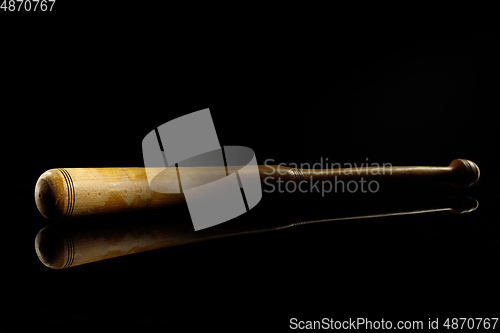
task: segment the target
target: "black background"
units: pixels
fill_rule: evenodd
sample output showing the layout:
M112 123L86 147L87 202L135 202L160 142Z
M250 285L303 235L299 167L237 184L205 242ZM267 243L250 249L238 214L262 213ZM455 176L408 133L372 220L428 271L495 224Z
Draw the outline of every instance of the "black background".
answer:
M409 20L403 14L399 20L346 18L343 11L328 9L333 15L320 18L321 9L299 15L280 12L243 18L240 11L220 19L205 14L203 21L187 13L163 7L158 13L135 6L124 10L67 7L58 2L53 13L1 13L3 26L1 66L2 151L2 243L0 328L7 331L86 331L96 328L115 330L142 329L169 331L227 327L235 329L272 327L287 330L290 318L313 320L365 317L375 320L425 320L438 317L498 317L498 260L500 231L496 214L498 145L498 30L494 25L461 18L431 22L426 19ZM480 185L464 193L480 201L477 211L457 216L447 212L316 224L265 234L242 236L152 251L61 270L52 270L39 263L33 244L37 231L48 223L36 210L33 195L36 180L45 170L60 167L142 166L141 139L154 128L176 117L209 107L222 145L251 146L261 164L267 159L286 163L319 162L321 158L340 163L376 162L397 165L447 165L455 158L471 159L481 167ZM295 211L307 214L307 205L281 207L284 219ZM335 195L319 199L327 210L335 211ZM265 211L255 218L267 219Z

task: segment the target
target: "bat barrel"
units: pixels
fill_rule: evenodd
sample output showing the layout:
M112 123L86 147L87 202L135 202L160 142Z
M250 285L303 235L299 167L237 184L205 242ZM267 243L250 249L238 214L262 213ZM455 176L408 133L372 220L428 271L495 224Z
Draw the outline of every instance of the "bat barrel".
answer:
M45 172L40 176L35 187L35 200L37 208L44 217L53 220L58 220L72 217L134 211L145 209L151 209L168 206L175 206L185 202L184 195L180 193L162 193L151 190L148 183L145 168L135 167L128 168L69 168L52 169Z

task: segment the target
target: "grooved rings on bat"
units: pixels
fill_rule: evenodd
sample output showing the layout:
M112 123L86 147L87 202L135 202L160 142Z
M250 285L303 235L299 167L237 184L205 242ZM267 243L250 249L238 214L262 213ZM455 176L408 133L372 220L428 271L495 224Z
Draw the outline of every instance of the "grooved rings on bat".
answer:
M302 171L298 169L292 169L288 171L294 176L296 182L299 182L303 180L306 180L307 177L305 173Z
M62 173L65 179L66 183L68 196L66 212L65 213L65 217L69 217L72 213L74 208L75 202L75 193L74 184L72 179L71 176L68 171L62 168L57 169Z

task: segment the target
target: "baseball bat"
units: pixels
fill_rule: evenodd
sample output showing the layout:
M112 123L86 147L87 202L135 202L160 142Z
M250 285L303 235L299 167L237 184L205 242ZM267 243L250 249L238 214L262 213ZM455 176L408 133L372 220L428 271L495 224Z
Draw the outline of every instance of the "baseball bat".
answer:
M57 220L76 217L161 208L185 203L184 193L161 193L150 189L145 167L123 167L121 168L69 168L51 169L43 173L38 180L35 187L35 202L40 213L48 219ZM258 170L261 182L268 184L279 181L284 182L293 182L297 184L321 181L376 181L382 183L448 183L456 187L471 186L478 181L480 173L478 166L474 162L463 159L454 159L448 167L412 166L404 166L322 169L302 169L271 165L259 165ZM177 172L159 172L167 168L160 168L155 179L167 189L171 184L183 188L178 176L181 172L184 180L192 187L216 180L226 175L227 167L188 167L178 168ZM237 172L250 172L248 168L243 168Z
M277 207L274 203L263 203L273 207L271 211L259 205L255 210L261 210L253 215L245 214L237 219L209 228L194 232L193 226L188 216L180 210L169 210L165 217L151 216L147 218L142 215L131 218L132 222L120 220L109 223L98 221L67 223L55 223L40 230L35 238L35 248L39 259L45 266L56 269L65 268L135 253L224 237L278 230L306 224L334 221L445 211L458 214L472 212L479 206L476 199L464 196L429 198L420 195L407 197L398 194L398 198L387 198L362 202L354 199L354 208L349 206L349 202L338 205L312 203L311 211L306 218L299 216L288 208L291 204L287 200ZM262 215L262 210L267 214L265 219L254 217ZM300 200L291 206L305 204Z

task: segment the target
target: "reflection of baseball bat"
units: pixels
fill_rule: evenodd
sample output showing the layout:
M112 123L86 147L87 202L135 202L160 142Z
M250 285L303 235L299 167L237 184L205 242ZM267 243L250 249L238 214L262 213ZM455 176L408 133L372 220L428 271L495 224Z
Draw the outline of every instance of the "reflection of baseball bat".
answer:
M66 169L51 169L41 175L35 187L35 202L41 214L50 219L57 219L80 216L131 211L176 205L185 202L183 193L162 193L154 191L149 186L145 168L68 168ZM462 159L456 159L447 167L423 167L419 166L399 167L377 167L330 169L294 169L282 166L257 166L261 180L269 184L278 180L298 184L311 181L350 181L405 182L449 183L457 187L474 185L479 178L479 169L475 163ZM226 176L227 168L223 167L190 167L178 168L176 172L158 172L155 181L167 189L172 184L181 188L188 183L191 188ZM179 187L179 174L182 174L182 183ZM175 170L175 168L157 168L161 170ZM242 169L237 172L248 172L248 169Z
M56 223L41 229L36 236L35 245L37 255L43 264L51 268L59 269L150 250L223 237L277 230L299 225L320 222L432 212L447 210L456 213L468 213L478 208L478 203L474 198L457 196L445 200L439 198L430 200L425 196L406 198L399 197L394 199L385 199L374 203L372 199L364 203L354 200L354 208L344 204L337 207L327 204L310 203L313 211L304 218L299 216L293 211L286 213L290 204L287 199L277 208L274 202L260 204L255 210L263 209L255 214L261 215L263 210L266 214L266 218L256 218L251 214L245 214L233 221L229 221L216 226L198 231L194 231L191 221L182 210L171 209L165 216L141 216L132 217L133 221L114 221L110 223L95 220L90 222ZM305 204L300 198L295 198L298 204ZM272 206L272 210L266 209L266 205Z

